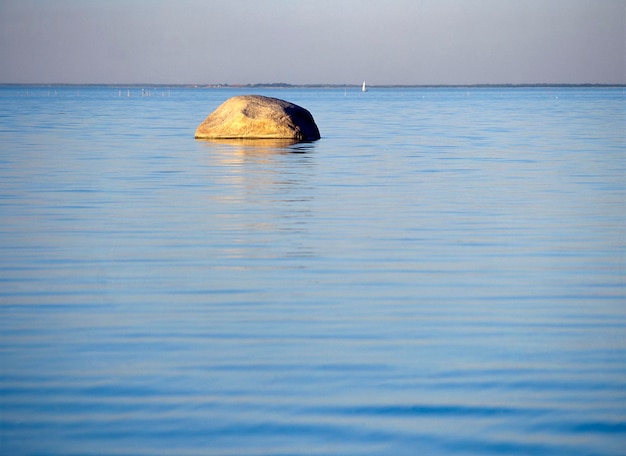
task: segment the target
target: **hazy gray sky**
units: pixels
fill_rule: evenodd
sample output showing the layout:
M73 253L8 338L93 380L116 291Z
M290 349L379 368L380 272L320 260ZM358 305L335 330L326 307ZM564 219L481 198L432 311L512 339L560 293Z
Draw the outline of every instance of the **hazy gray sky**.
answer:
M0 0L0 82L137 83L245 83L268 82L307 83L358 83L364 79L373 84L554 83L626 83L626 0L101 0Z

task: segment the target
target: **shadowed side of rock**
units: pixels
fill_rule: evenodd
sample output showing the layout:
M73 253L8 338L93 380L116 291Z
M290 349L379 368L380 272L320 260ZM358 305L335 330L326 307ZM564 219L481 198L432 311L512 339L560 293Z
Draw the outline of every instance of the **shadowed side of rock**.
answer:
M300 141L311 141L320 139L320 133L310 112L302 107L280 99L256 95L243 95L228 99L206 118L198 127L195 134L195 139L290 139Z

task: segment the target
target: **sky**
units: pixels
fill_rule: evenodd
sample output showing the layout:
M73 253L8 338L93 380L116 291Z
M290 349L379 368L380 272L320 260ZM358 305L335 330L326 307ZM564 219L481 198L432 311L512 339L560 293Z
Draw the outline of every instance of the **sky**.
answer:
M626 0L73 0L0 0L0 83L66 83L243 84L266 83L317 84L359 84L365 79L370 85L583 83L626 84Z

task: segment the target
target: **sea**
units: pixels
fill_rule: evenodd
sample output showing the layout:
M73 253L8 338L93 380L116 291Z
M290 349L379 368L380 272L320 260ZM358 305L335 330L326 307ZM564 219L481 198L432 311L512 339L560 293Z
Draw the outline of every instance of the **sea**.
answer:
M328 87L35 86L0 85L0 453L4 455L241 455L245 456L562 455L626 455L626 95L624 87L369 87ZM289 100L311 111L323 138L305 143L203 141L194 139L195 128L224 100L248 92Z

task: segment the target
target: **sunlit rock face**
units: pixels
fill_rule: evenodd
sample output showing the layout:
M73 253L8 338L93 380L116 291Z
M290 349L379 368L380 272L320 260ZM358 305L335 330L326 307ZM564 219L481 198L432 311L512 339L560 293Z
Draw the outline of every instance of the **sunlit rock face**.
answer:
M195 139L289 139L299 141L311 141L320 139L320 133L310 112L304 108L289 102L275 98L256 95L243 95L228 99L206 118L198 127L195 133Z

